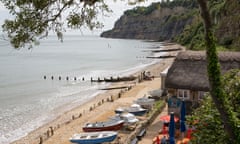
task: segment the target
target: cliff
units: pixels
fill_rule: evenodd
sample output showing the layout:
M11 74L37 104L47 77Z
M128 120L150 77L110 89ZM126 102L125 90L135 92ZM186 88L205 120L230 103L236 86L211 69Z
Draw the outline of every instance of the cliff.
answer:
M123 16L116 22L113 29L102 33L100 37L113 38L141 39L157 40L162 41L174 41L186 46L192 50L198 50L204 48L204 29L198 6L197 0L175 0L173 1L166 1L159 3L154 3L148 7L137 7L131 10L125 11ZM209 8L214 26L214 30L216 38L218 44L232 50L240 50L240 14L240 0L215 0L213 1L209 1Z
M217 22L216 35L217 38L219 43L222 45L224 45L228 46L228 48L235 50L240 50L240 1L238 0L226 0L222 8L219 13L220 14L215 14L218 20Z
M194 16L189 14L191 10L183 6L179 5L174 6L174 8L161 6L160 3L155 3L150 6L150 7L154 7L151 11L147 10L151 8L146 8L144 13L144 8L140 7L138 7L131 11L131 10L125 12L123 16L116 22L113 29L102 33L101 37L121 38L134 39L138 39L161 40L172 40L175 36L180 34L186 25L190 24Z

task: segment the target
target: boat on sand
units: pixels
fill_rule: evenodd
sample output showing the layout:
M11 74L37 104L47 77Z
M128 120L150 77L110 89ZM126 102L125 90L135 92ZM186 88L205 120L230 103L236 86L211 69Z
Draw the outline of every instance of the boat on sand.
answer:
M136 116L130 113L124 113L120 114L116 114L115 116L109 118L111 119L120 120L124 120L124 125L132 125L138 122L139 120L135 117Z
M118 130L122 128L124 123L124 120L118 119L120 120L114 119L109 119L111 120L101 122L89 123L85 124L82 128L84 132L90 132L105 131L113 131Z
M80 144L98 144L108 142L112 142L117 136L117 132L111 131L104 131L100 132L87 132L76 134L74 134L70 139L69 138L70 142Z
M141 106L137 104L134 104L129 107L123 108L117 108L115 111L115 113L120 114L124 112L128 112L134 114L136 116L141 116L145 114L148 110L141 107Z
M155 99L150 98L146 97L142 97L140 98L139 98L133 102L137 104L138 104L144 108L152 108L155 102Z

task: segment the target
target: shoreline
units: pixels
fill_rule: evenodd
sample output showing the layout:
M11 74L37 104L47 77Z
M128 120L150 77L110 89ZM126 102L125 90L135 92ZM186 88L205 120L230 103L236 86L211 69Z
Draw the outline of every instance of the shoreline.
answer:
M88 121L95 121L106 120L110 116L115 114L113 110L119 106L125 106L129 105L135 99L143 96L147 91L155 89L160 87L161 80L160 79L160 72L167 68L172 63L173 59L171 58L169 59L163 59L159 62L146 67L132 75L139 75L143 70L150 71L152 75L154 75L155 79L151 81L136 82L123 82L110 84L109 87L114 86L127 86L125 85L131 86L131 89L126 88L126 89L107 90L107 91L99 94L85 102L74 108L62 114L55 119L43 125L29 133L25 136L11 143L12 144L25 144L29 143L30 144L49 143L69 143L68 138L73 134L81 131L81 126ZM166 46L163 48L176 47L182 47L177 44L176 45ZM101 116L100 113L104 113Z

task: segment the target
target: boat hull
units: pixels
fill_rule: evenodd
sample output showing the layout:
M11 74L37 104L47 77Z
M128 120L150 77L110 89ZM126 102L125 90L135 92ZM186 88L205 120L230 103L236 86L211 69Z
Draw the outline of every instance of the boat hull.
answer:
M129 111L129 113L131 113L135 115L136 116L142 116L143 115L148 111L145 109L138 111Z
M114 125L106 126L108 125L104 126L105 125L99 126L91 126L91 127L87 125L82 128L84 132L92 132L107 131L115 131L119 130L123 127L124 123L123 119L122 121Z
M117 137L117 133L113 133L112 135L105 137L94 138L90 138L86 139L88 138L83 139L79 138L70 138L70 142L80 144L98 144L107 142L111 142ZM90 132L89 134L91 135ZM101 134L100 132L99 134Z
M141 98L143 99L138 99L135 101L133 101L137 104L142 105L153 105L155 101L156 100L152 99L147 98L145 99Z
M124 113L122 114L117 114L113 117L109 118L111 119L124 120L124 125L132 125L138 122L139 120L135 117L136 116L130 113Z
M140 116L144 115L147 111L147 109L141 109L143 110L133 111L128 110L127 112L134 114L136 116ZM125 111L119 110L115 110L115 113L120 114L124 112Z

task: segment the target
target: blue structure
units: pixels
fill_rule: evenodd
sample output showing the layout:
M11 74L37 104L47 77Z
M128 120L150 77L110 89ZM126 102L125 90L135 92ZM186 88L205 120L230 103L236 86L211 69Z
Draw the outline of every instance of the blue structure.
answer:
M180 112L180 130L181 132L185 132L186 130L186 124L185 123L186 119L185 115L186 117L186 110L185 101L182 101Z
M172 111L170 115L169 131L169 144L175 144L175 125L174 118L174 114Z

